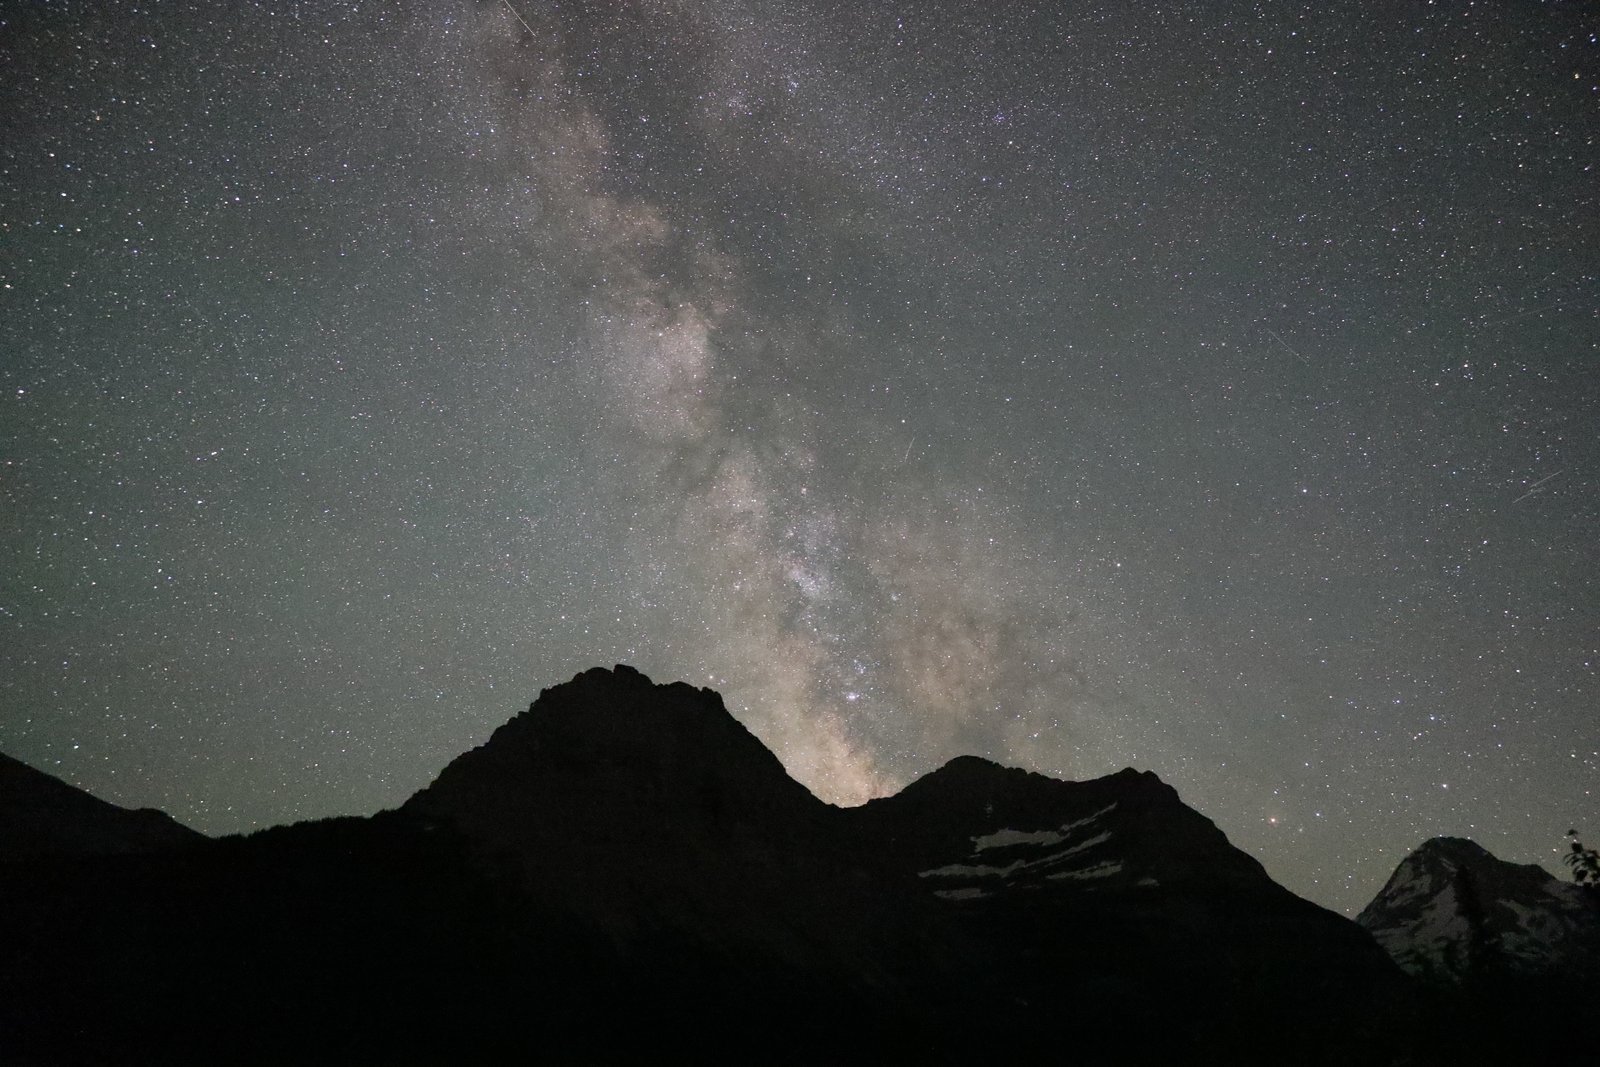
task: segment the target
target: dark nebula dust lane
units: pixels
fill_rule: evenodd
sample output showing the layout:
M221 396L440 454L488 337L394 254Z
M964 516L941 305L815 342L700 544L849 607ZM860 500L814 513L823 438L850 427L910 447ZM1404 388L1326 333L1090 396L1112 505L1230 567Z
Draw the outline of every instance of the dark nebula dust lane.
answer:
M1554 863L1568 825L1598 816L1596 529L1600 44L1580 4L1020 4L740 2L334 4L304 0L251 6L39 3L0 14L0 710L0 749L121 805L156 806L209 833L396 804L548 686L601 663L708 686L820 797L844 804L882 794L966 751L1065 778L1153 769L1295 892L1353 911L1422 838L1469 835L1508 860Z

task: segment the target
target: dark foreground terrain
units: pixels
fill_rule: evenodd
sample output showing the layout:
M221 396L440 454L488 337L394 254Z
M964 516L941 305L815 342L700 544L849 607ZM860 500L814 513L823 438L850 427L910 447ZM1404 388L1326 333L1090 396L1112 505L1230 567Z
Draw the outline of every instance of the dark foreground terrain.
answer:
M1152 774L1131 771L1074 784L962 757L889 797L852 810L830 807L799 786L708 689L659 684L622 667L589 671L551 690L395 811L290 826L223 840L201 838L156 813L118 810L9 760L0 773L0 1061L8 1063L392 1063L643 1060L671 1056L747 1062L952 1061L1399 1063L1513 1062L1563 1052L1563 1028L1593 1025L1596 986L1581 974L1470 973L1431 983L1406 975L1363 927L1290 894Z

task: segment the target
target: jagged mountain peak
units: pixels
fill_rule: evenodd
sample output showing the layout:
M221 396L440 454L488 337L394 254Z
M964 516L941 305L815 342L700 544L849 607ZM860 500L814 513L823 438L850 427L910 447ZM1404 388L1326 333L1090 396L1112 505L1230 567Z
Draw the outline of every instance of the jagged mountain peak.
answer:
M1563 884L1537 865L1513 863L1499 859L1478 843L1468 838L1441 836L1428 839L1401 860L1379 894L1362 913L1390 910L1432 899L1456 884L1470 884L1477 898L1486 893L1525 896L1530 892L1563 896Z
M1580 888L1556 878L1539 866L1502 861L1471 839L1439 836L1425 842L1402 860L1377 896L1356 918L1406 972L1433 980L1453 983L1484 975L1577 975L1592 972L1600 938L1600 914L1593 899Z
M544 689L528 709L497 728L485 743L450 762L427 792L451 784L468 774L517 778L516 786L537 788L538 783L527 776L562 774L580 764L589 782L634 776L642 783L665 787L673 777L739 777L750 781L787 782L789 793L799 789L773 754L727 711L718 692L680 682L660 685L629 665L584 670L568 682Z
M1232 846L1215 824L1184 804L1176 791L1152 772L1130 768L1087 781L1066 781L972 756L961 756L918 779L893 796L876 799L848 813L884 860L911 871L948 900L980 900L1014 888L1069 892L1169 886L1227 885L1257 887L1272 883L1258 862Z
M1014 791L1038 787L1038 783L1062 781L1043 774L1000 763L985 757L966 754L954 757L936 769L910 783L899 795L924 791L945 793L966 788ZM1129 787L1135 784L1165 786L1154 772L1137 770L1130 767L1092 781Z
M583 837L627 839L663 852L667 842L723 835L747 839L771 832L792 833L826 806L790 776L776 756L728 712L717 692L683 683L659 684L630 666L584 670L569 681L543 690L530 707L497 729L486 742L454 759L427 788L410 798L402 809L427 818L446 820L482 842L524 853Z
M1499 862L1488 850L1469 838L1449 836L1438 836L1427 840L1412 853L1410 857L1423 861L1431 859L1460 863Z

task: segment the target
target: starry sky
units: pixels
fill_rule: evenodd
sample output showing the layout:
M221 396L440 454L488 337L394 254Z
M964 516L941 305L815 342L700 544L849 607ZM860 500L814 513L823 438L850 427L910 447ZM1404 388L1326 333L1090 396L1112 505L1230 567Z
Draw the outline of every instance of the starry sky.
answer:
M1336 909L1359 909L1408 850L1433 834L1469 835L1505 859L1553 865L1571 825L1597 836L1600 469L1600 55L1592 9L1573 2L1198 3L737 0L283 3L8 3L0 16L0 749L119 804L157 806L209 834L395 805L552 683L614 661L708 686L822 798L856 804L967 752L1067 778L1151 768L1293 890Z

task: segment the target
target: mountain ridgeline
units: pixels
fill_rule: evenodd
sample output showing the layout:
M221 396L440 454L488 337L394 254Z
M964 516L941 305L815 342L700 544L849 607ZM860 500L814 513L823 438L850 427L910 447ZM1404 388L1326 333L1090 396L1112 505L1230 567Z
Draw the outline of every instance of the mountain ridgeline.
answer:
M1474 956L1441 982L1408 975L1412 929L1451 928L1420 875L1366 928L1292 895L1154 775L1128 770L1091 782L1066 782L963 756L888 797L851 809L817 801L708 689L660 684L622 666L588 671L550 690L393 812L305 823L222 840L205 839L156 814L118 810L16 763L0 769L0 1060L9 1063L268 1063L600 1061L669 1057L770 1062L1056 1060L1094 1062L1459 1063L1517 1048L1530 1018L1496 1015L1489 1001L1465 999ZM1535 903L1500 909L1494 878L1479 878L1475 909L1519 914L1523 957L1542 923ZM1594 918L1587 897L1564 898L1564 958L1580 955ZM1581 968L1562 972L1562 989L1590 989Z

